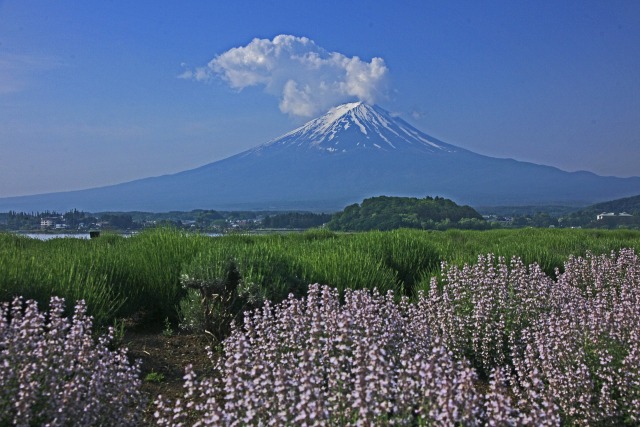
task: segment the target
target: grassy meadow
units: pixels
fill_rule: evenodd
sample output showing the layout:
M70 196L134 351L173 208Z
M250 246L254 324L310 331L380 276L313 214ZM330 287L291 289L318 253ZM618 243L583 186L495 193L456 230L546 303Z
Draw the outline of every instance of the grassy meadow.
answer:
M233 260L241 277L242 286L249 287L263 300L281 301L290 293L302 297L310 283L327 284L343 292L346 288L392 290L398 295L416 296L418 290L427 290L431 277L439 275L442 260L454 265L476 262L478 255L490 253L508 258L519 256L525 264L537 263L552 278L570 255L601 254L624 248L640 249L640 231L533 229L474 231L449 230L444 232L408 230L346 234L317 229L298 234L203 236L170 229L155 229L127 238L108 234L92 240L68 239L64 238L41 241L12 234L0 234L0 301L9 301L16 295L37 300L44 308L52 295L63 297L68 301L85 300L90 313L100 325L112 324L114 320L140 314L153 321L176 320L178 303L187 294L180 281L181 276L210 280L221 278L229 261Z

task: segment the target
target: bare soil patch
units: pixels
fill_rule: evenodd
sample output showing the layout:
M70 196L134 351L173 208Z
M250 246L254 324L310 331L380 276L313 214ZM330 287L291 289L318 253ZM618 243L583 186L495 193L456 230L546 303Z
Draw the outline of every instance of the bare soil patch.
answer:
M164 334L162 330L149 330L134 327L126 332L123 341L123 346L128 348L128 354L131 360L141 359L142 363L141 367L142 389L148 399L143 425L153 425L155 407L154 400L160 395L167 397L174 401L183 395L183 378L186 366L192 365L198 377L213 374L213 365L207 355L206 347L212 343L206 336L198 334L178 333L171 335Z

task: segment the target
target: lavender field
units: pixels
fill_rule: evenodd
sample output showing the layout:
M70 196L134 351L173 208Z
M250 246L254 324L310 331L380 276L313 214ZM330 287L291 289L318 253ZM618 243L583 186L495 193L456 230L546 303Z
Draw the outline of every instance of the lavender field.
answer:
M613 232L525 230L519 234L456 232L434 234L408 231L349 235L314 233L300 236L204 238L166 232L127 239L110 238L101 242L37 242L10 240L13 250L0 251L4 259L26 259L31 250L61 250L69 257L97 255L91 270L82 271L76 262L61 290L83 293L71 279L82 279L100 293L76 305L74 316L66 318L62 299L54 298L49 306L11 297L2 305L0 316L0 425L408 425L639 425L640 421L640 263L637 253L638 235L631 232ZM158 283L175 280L172 306L185 333L214 334L209 351L210 367L205 374L185 365L184 385L160 396L141 391L144 366L126 356L126 349L113 343L114 328L95 327L86 312L101 313L101 325L128 306L126 301L110 307L106 295L141 298L107 283L113 277L126 280L125 267L110 265L113 276L103 275L109 259L122 261L152 242L168 271L154 273ZM45 281L23 289L46 293ZM193 289L200 289L202 298L187 299ZM154 271L153 258L147 257L145 268ZM5 276L3 293L10 294L9 281ZM318 284L303 287L294 278ZM70 245L86 248L79 256ZM20 269L14 265L11 277L18 278ZM234 263L225 264L234 250ZM484 255L470 257L470 250Z
M312 285L306 299L291 298L276 306L268 304L253 313L224 343L224 356L216 362L220 377L199 380L188 368L183 400L171 404L159 397L157 418L160 425L181 425L197 419L197 425L635 425L640 421L640 262L634 251L623 250L616 254L569 259L557 280L552 280L535 265L527 267L517 258L508 261L488 256L462 268L443 266L443 281L432 280L430 292L420 293L416 301L367 291L346 291L343 304L337 292L328 286Z

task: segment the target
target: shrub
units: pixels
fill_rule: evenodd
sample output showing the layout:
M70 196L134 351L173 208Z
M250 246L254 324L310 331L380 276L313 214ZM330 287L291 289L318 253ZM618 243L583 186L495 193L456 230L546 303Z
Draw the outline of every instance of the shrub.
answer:
M224 271L217 266L205 266L196 264L197 268L191 268L190 274L182 274L180 280L187 293L186 297L179 302L179 314L182 328L196 332L206 332L220 342L229 334L231 325L235 320L240 320L252 297L255 293L251 287L243 286L243 281L235 261L229 260Z
M205 320L206 312L200 291L196 289L187 289L186 296L179 301L178 308L179 328L186 331L198 333L204 333L206 329L206 322ZM186 277L181 280L185 281Z
M392 292L383 297L378 292L345 290L343 305L336 290L313 284L306 299L290 298L275 306L268 304L245 319L243 328L235 327L224 345L224 355L217 365L218 377L199 381L188 369L184 401L171 404L159 398L157 416L160 425L174 425L193 420L198 425L261 425L270 422L282 425L455 425L639 425L640 414L640 262L632 249L609 255L570 257L556 281L550 278L535 264L527 267L516 257L509 263L492 255L479 257L475 266L443 267L442 282L432 281L429 294L421 294L415 304L403 298L396 301Z
M21 298L15 298L11 304L5 303L0 306L0 425L15 425L19 426L40 425L59 426L82 425L136 425L141 414L142 396L140 391L139 364L129 364L125 349L110 351L107 346L113 338L114 331L111 327L107 334L94 341L92 337L92 318L87 316L84 300L78 302L71 320L64 316L64 299L53 297L50 303L50 311L46 313L39 312L35 301L29 300L24 305Z
M290 298L274 307L268 303L245 318L243 329L235 328L224 344L225 357L218 365L220 377L198 381L191 370L187 370L184 400L171 404L159 397L156 417L160 425L177 425L188 422L190 415L196 414L197 425L264 425L270 422L280 425L322 425L389 424L412 425L430 420L445 424L465 423L475 425L482 416L483 408L474 387L475 375L466 363L452 359L451 354L432 338L426 324L419 321L420 314L405 300L396 305L392 292L385 296L365 291L345 291L345 305L340 305L337 290L313 285L304 299Z
M432 333L428 315L419 305L409 303L406 298L395 303L392 291L383 296L375 291L345 291L344 304L340 304L337 290L312 284L307 299L290 298L272 308L269 303L246 318L242 329L236 327L224 344L224 357L217 362L218 375L211 379L198 380L191 368L187 368L184 398L172 404L159 396L155 416L159 425L309 425L323 426L376 425L466 425L559 425L558 407L550 399L536 372L529 376L527 400L515 400L509 370L494 369L488 387L477 387L478 379L465 359L456 359Z
M547 393L560 408L564 420L567 424L580 425L638 425L640 417L640 262L633 250L622 250L617 254L597 256L588 253L586 257L571 257L565 266L565 273L559 276L555 291L565 299L562 307L538 319L523 331L523 343L514 361L518 379L522 379L536 372L547 386Z
M459 357L469 358L481 375L486 378L492 370L509 362L511 345L519 340L521 331L543 313L550 311L554 305L559 305L554 288L555 283L535 263L527 268L519 258L514 257L508 264L504 258L491 255L479 256L476 264L460 267L442 264L442 279L440 283L432 278L429 293L419 293L417 304L427 315L435 333L442 338L444 344Z
M432 279L429 294L420 294L417 304L425 315L433 333L458 358L469 358L480 376L490 381L492 390L488 396L498 407L489 407L487 417L497 419L492 411L499 407L506 414L515 408L535 418L542 413L547 421L556 418L565 425L637 425L640 420L640 263L634 250L626 249L616 253L597 256L589 253L584 257L570 257L555 282L545 275L536 263L526 268L520 259L514 258L508 265L502 257L479 256L477 264L460 267L443 265L443 277L440 283Z

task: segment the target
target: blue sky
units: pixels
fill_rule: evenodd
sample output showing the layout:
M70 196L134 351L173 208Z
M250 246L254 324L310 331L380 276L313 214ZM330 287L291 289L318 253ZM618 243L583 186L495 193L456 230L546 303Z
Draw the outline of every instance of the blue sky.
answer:
M636 1L319 1L131 2L114 0L101 2L0 0L0 197L88 188L181 171L215 161L265 142L300 125L331 102L367 98L441 140L483 154L551 165L568 171L587 170L603 175L640 176L640 2ZM246 47L257 37L269 48L277 35L291 35L297 44L305 36L314 50L369 71L376 59L384 68L379 80L372 77L367 86L318 98L314 86L305 94L301 82L313 82L318 75L302 67L297 93L306 103L289 103L282 84L292 72L280 58L257 85L235 85L225 72L238 71L221 60L230 49ZM199 70L209 70L205 79L185 78ZM333 66L322 78L343 78ZM206 66L218 57L218 71Z

